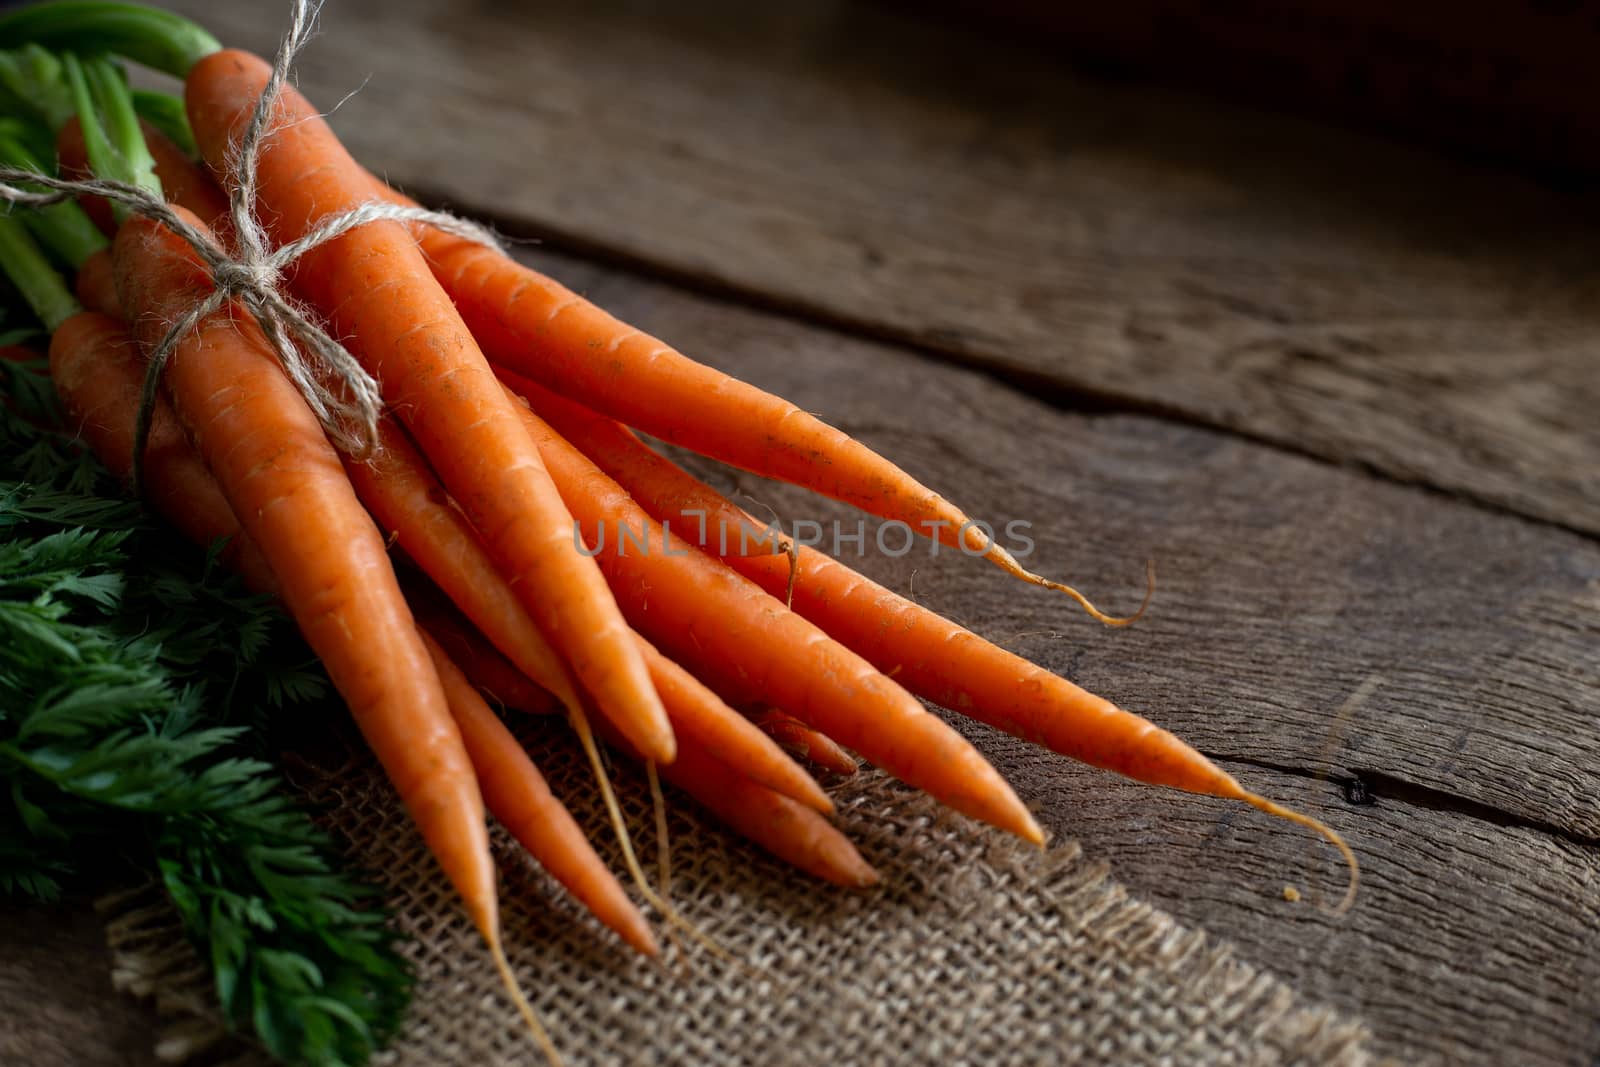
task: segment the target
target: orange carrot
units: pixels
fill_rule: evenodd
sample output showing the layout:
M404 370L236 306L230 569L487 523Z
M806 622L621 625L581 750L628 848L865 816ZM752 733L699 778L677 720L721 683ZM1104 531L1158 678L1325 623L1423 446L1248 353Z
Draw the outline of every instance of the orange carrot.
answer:
M785 749L798 757L837 775L848 776L855 774L858 768L853 757L832 739L777 709L768 709L751 716L754 722Z
M106 248L93 253L79 266L74 281L74 292L79 301L87 310L98 312L116 318L121 318L121 310L115 287L115 278L110 249Z
M69 425L114 476L125 482L131 477L136 415L143 386L145 360L123 322L103 314L86 311L63 322L52 338L50 353L51 378L70 420ZM149 433L143 468L144 487L149 505L195 543L204 546L226 538L221 560L257 592L276 593L277 581L257 546L243 532L210 472L195 453L165 398L158 397Z
M533 414L522 409L527 428L583 530L586 541L598 548L596 557L632 622L722 695L739 703L769 702L862 753L869 760L960 811L1039 842L1042 832L1004 780L967 741L892 681L742 577L666 532L648 551L624 551L615 543L605 549L604 531L656 532L649 516L592 463Z
M834 811L832 802L810 774L804 771L764 732L725 704L714 692L641 636L636 638L678 735L693 739L700 752L738 770L749 779L826 814Z
M792 590L794 610L921 697L1070 757L1151 784L1237 800L1317 830L1341 848L1354 873L1354 859L1329 829L1250 792L1213 762L1169 732L980 637L881 586L809 546L799 546L792 583L789 558L728 552L723 562L775 597ZM512 374L504 376L554 429L577 447L657 520L673 521L710 553L720 552L719 532L753 521L730 500L642 443L626 427ZM678 522L686 512L696 521Z
M676 763L660 768L661 776L697 800L722 822L782 860L824 881L850 888L867 888L879 882L878 873L862 858L853 844L818 812L756 782L706 753L691 738L683 737ZM598 723L602 736L632 754L636 754L606 723Z
M378 220L307 252L293 270L292 284L319 310L383 387L384 396L471 520L541 629L603 713L656 762L672 761L674 736L640 655L597 567L575 546L570 515L473 339L402 225ZM257 210L280 243L303 237L324 220L365 201L368 181L318 113L292 86L280 93L258 158ZM247 53L228 49L196 62L186 81L186 107L202 154L215 173L226 174L271 73L267 62Z
M185 335L169 363L164 380L177 412L229 503L279 580L282 599L332 680L490 948L502 965L493 864L476 780L435 670L398 588L381 536L361 507L323 430L282 372L255 322L230 303ZM151 344L172 320L211 292L206 268L183 241L154 222L135 216L122 226L113 245L119 297L142 344Z
M387 416L380 420L377 447L365 459L343 459L354 489L380 525L520 671L552 694L569 710L582 705L565 665L544 637L511 584L501 576L466 518L451 504L445 490L403 430Z
M366 461L346 460L346 466L359 496L384 527L471 621L533 682L556 695L570 711L582 709L565 669L545 640L510 584L502 577L464 516L450 504L444 489L402 430L386 419L380 426L380 447ZM816 781L763 733L638 635L631 633L674 730L689 733L702 745L760 782L827 813L833 808Z
M565 809L552 796L525 755L503 750L515 742L478 698L476 706L456 689L466 682L455 665L437 666L444 691L491 812L572 893L635 948L653 955L657 948L645 922L600 862ZM135 414L142 384L143 357L121 323L103 315L84 313L58 327L51 358L53 381L80 434L112 472L125 479L130 473ZM223 562L243 571L246 580L256 591L278 594L278 584L248 534L244 532L209 471L201 463L163 400L150 431L144 476L153 504L160 504L192 540L203 544L220 537L230 538ZM523 700L532 711L553 708L554 698L522 679L521 688L536 694L543 702ZM513 678L522 677L501 659L504 671ZM446 630L446 639L455 644L459 634ZM498 656L491 648L477 653Z
M519 671L465 619L436 594L425 596L413 584L405 586L407 599L422 626L447 652L486 699L496 704L527 714L552 714L562 710L558 700Z
M489 811L540 864L598 918L642 954L655 955L660 951L648 924L594 850L566 807L556 798L523 747L488 706L463 673L425 629L419 632L435 664L449 707L462 736Z
M660 341L629 326L559 283L495 250L425 226L417 238L433 270L491 361L647 433L751 472L803 486L883 518L902 522L918 533L994 563L1014 577L1072 596L1092 617L1110 626L1128 625L1144 612L1121 618L1105 615L1077 590L1029 571L983 526L876 452L785 400L687 357ZM415 203L368 173L365 177L368 195L400 204Z

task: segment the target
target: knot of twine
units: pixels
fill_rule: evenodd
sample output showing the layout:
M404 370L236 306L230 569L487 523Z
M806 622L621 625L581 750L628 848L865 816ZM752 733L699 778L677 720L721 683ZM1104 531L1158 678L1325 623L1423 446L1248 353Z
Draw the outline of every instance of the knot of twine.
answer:
M229 214L236 250L231 255L209 232L188 222L158 195L129 184L104 179L68 180L16 167L0 167L0 201L24 207L42 207L84 196L102 197L154 221L184 240L200 257L212 280L213 290L170 325L161 340L150 351L136 427L132 472L135 490L142 491L142 462L164 368L183 337L232 300L238 300L259 324L284 371L339 450L358 457L368 454L377 440L383 405L378 383L343 345L325 331L309 310L288 298L280 289L282 272L305 252L379 219L429 226L499 251L499 243L489 229L447 213L372 200L322 220L309 233L274 250L255 212L258 161L263 139L271 132L270 117L294 59L310 35L321 0L293 0L290 24L249 124L230 160Z

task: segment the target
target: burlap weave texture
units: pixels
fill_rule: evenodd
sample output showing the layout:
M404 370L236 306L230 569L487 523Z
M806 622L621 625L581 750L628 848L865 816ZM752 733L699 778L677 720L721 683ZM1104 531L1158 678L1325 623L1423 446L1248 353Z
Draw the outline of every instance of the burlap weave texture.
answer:
M1134 899L1070 843L1042 853L955 815L890 779L867 771L834 789L840 824L884 875L883 886L865 894L824 887L726 834L679 794L671 793L672 901L739 963L729 963L694 945L669 945L661 964L635 957L576 906L497 828L506 942L517 973L569 1064L721 1064L778 1067L791 1064L1365 1064L1367 1034L1359 1024L1301 1000L1279 980L1234 957L1227 947ZM419 976L415 1003L403 1034L380 1062L395 1066L539 1064L472 929L374 766L360 759L336 773L308 772L299 777L365 866L387 887ZM146 895L116 902L108 928L122 985L156 997L174 1019L167 1050L178 1059L207 1044L204 979L164 911ZM610 860L617 860L586 764L547 724L528 735L541 767ZM616 768L628 820L652 878L657 870L647 793L630 768Z

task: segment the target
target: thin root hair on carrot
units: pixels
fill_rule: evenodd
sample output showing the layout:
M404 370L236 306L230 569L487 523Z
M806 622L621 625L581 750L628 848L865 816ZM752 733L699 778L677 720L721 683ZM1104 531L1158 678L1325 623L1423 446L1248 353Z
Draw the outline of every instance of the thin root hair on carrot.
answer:
M586 716L579 710L573 709L569 718L597 778L603 801L623 855L624 864L644 898L660 912L669 925L678 927L688 936L719 958L745 967L749 967L678 912L672 905L651 887L634 850L618 801L602 762L601 752Z
M549 1034L523 993L507 958L497 931L494 937L486 940L507 993L544 1054L551 1067L561 1067L563 1061Z
M1109 627L1125 627L1139 620L1145 613L1151 602L1156 585L1156 572L1154 559L1149 559L1146 563L1147 587L1141 604L1135 612L1126 616L1111 616L1106 614L1078 590L1068 585L1050 580L1023 568L1018 561L1002 548L994 544L993 549L1002 559L1002 567L1017 577L1034 584L1063 593L1075 600L1086 613L1096 620Z
M1341 835L1321 821L1311 816L1278 804L1256 794L1245 791L1241 797L1245 802L1269 815L1285 819L1310 829L1324 838L1339 850L1349 869L1349 882L1345 893L1339 904L1331 909L1326 909L1330 915L1339 916L1348 912L1354 904L1360 878L1360 867L1354 852Z

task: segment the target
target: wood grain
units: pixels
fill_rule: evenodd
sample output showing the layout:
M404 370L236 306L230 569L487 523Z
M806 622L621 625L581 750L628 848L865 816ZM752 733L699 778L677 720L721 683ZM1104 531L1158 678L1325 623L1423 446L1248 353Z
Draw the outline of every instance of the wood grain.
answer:
M1587 1062L1600 1052L1600 1005L1583 992L1599 983L1600 849L1599 675L1595 658L1600 548L1585 538L1206 431L1144 418L1063 413L973 372L938 366L905 351L805 326L554 256L528 258L640 325L718 355L717 362L850 430L992 521L1032 520L1038 565L1068 573L1108 600L1135 600L1144 555L1161 560L1162 582L1148 620L1124 632L1088 622L1066 599L1014 583L986 564L948 554L850 557L861 570L1050 667L1177 730L1269 795L1303 805L1350 835L1369 877L1357 911L1342 921L1281 900L1285 883L1325 901L1342 888L1336 857L1295 828L1218 801L1193 800L1125 783L963 721L1053 832L1079 839L1135 890L1186 921L1224 936L1305 991L1368 1018L1385 1050L1410 1062ZM787 519L858 521L845 508L695 460L694 467ZM1374 675L1383 681L1363 704L1339 715L1348 696Z
M358 156L403 183L567 242L966 360L1040 391L1222 427L1338 462L1355 463L1591 533L1600 531L1600 391L1592 371L1600 326L1594 305L1596 220L1590 199L1382 141L1139 87L1083 79L1033 52L852 2L780 5L765 11L714 1L658 9L620 3L512 5L366 1L335 4L301 66L303 88L327 107L345 99L333 121ZM227 40L270 50L282 17L274 6L183 3Z

